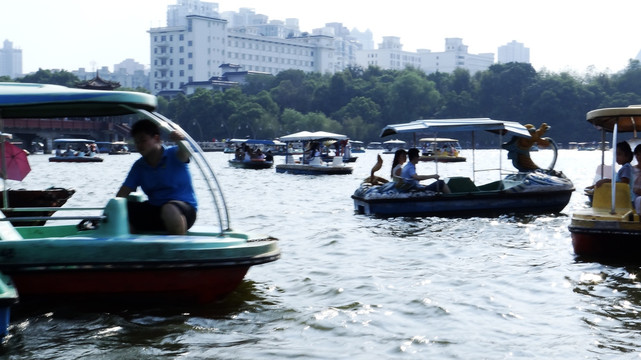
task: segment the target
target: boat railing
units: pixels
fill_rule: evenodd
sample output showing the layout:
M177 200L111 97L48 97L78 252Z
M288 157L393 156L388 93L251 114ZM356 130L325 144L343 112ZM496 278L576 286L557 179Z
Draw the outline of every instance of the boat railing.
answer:
M29 221L67 220L86 220L93 221L91 220L101 221L106 219L107 215L74 215L70 216L12 216L0 218L0 221L10 221L14 222ZM105 207L64 208L62 207L22 207L18 208L2 207L0 210L15 213L25 212L48 211L62 212L69 211L104 211Z

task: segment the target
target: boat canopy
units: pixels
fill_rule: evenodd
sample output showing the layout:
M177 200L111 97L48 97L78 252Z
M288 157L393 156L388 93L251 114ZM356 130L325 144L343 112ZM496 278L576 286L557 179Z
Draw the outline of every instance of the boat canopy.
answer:
M616 108L606 108L593 110L587 113L586 117L588 121L600 129L609 132L613 132L615 124L618 124L618 132L632 132L641 131L641 105L632 105L632 106Z
M511 121L495 120L487 118L464 118L460 119L439 119L417 120L407 123L389 125L383 128L380 136L383 137L391 135L405 133L428 132L453 131L473 131L484 130L503 134L510 133L513 135L524 137L530 137L529 130L519 123Z
M389 140L382 143L386 144L405 144L406 142L402 140L396 139L392 139L394 140Z
M54 144L69 143L77 143L88 144L95 143L95 140L86 139L78 138L62 138L60 139L54 139L53 142ZM106 142L106 144L111 144L110 142Z
M458 140L457 139L449 138L422 138L418 140L420 141L418 142L458 142Z
M312 141L335 140L344 140L349 138L345 135L338 134L327 132L321 131L313 132L304 131L280 137L280 141L286 142L307 141Z
M56 85L0 82L0 118L42 118L75 117L114 116L120 115L134 114L136 109L152 111L158 106L156 97L145 93L114 91L108 91L77 89Z

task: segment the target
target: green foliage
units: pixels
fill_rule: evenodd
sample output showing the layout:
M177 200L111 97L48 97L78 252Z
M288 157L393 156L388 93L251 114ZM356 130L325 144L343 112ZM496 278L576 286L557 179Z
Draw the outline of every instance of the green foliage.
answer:
M59 71L55 71L39 69L38 71L32 74L27 75L21 78L16 79L17 82L27 83L50 84L60 85L70 87L74 87L77 82L79 82L78 78L70 72L63 70Z
M187 128L194 137L205 139L239 137L273 138L304 130L313 131L321 130L346 134L353 139L368 141L379 140L378 135L384 125L427 118L488 117L530 123L538 127L544 121L553 127L547 134L558 142L597 140L600 134L585 122L585 112L601 107L624 106L641 103L641 63L632 59L624 70L616 74L590 73L583 76L567 73L536 72L530 64L518 63L497 64L484 71L471 74L466 70L458 69L451 73L435 73L427 75L418 69L386 70L372 66L367 68L351 67L334 74L305 73L298 70L283 71L277 75L255 74L248 76L246 85L221 92L200 90L189 96L179 96L168 102L159 100L159 108Z

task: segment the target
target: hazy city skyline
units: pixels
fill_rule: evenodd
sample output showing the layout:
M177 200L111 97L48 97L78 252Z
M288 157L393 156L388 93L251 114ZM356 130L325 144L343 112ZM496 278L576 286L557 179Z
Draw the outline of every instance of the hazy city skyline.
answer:
M376 46L380 43L383 36L399 36L405 52L425 48L437 53L444 50L445 37L461 37L471 53L494 53L496 58L499 47L515 40L530 48L530 61L537 70L546 69L556 72L569 70L582 73L591 65L598 71L619 72L641 49L641 42L636 41L638 32L633 21L615 20L641 9L641 1L623 0L604 4L595 0L576 2L543 0L534 2L502 0L479 1L465 0L455 2L433 1L419 2L403 0L392 2L354 0L346 1L327 0L309 7L298 1L286 0L274 0L267 2L258 0L218 1L220 12L235 11L242 7L254 9L256 13L267 15L272 20L299 19L300 30L309 32L330 22L341 22L347 29L372 30ZM110 68L128 58L149 66L149 28L166 26L167 5L176 4L176 0L140 0L132 1L32 0L28 1L5 1L0 4L0 14L4 15L0 25L0 41L8 40L23 51L23 73L30 73L40 68L73 70L84 68L89 71L105 66Z

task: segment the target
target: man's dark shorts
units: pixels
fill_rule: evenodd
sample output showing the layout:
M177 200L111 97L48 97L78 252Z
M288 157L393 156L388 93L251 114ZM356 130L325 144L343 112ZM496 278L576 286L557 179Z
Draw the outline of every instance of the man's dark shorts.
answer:
M159 231L167 231L161 217L161 206L157 206L151 205L148 201L142 202L135 202L129 201L128 204L129 221L133 228L136 232ZM194 208L185 202L179 201L170 201L170 203L178 207L185 217L187 222L187 228L189 229L194 223L196 219L196 212Z

